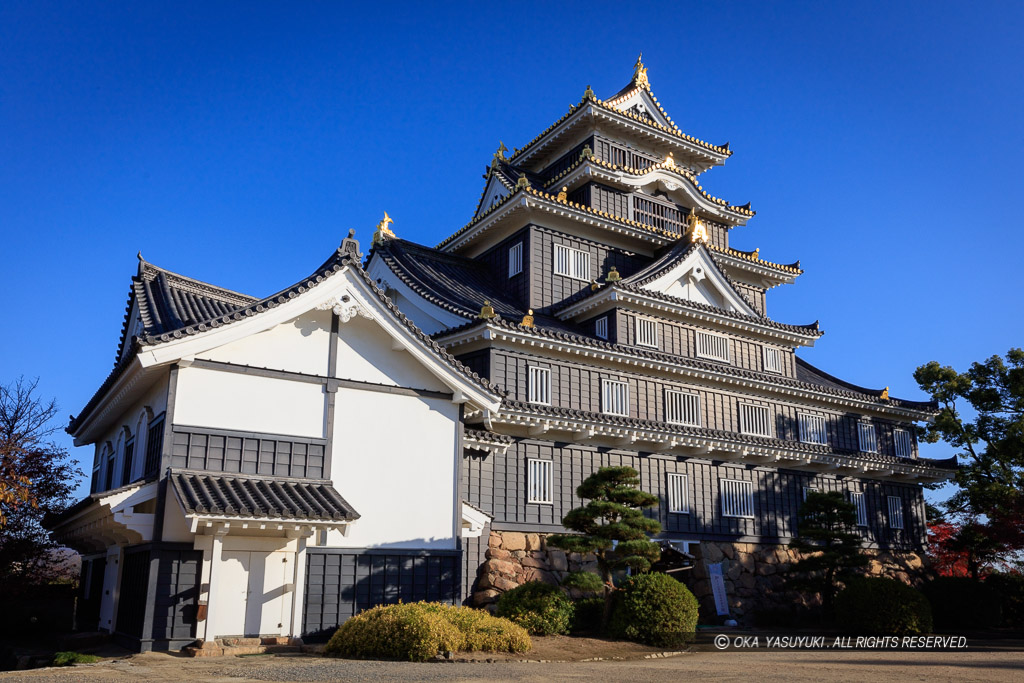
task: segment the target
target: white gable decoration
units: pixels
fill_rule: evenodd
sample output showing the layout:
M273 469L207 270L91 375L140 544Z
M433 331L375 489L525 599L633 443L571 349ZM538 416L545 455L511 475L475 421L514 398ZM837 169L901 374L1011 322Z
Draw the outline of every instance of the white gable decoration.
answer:
M615 108L621 111L628 111L632 110L642 116L648 117L661 125L671 129L675 129L674 124L667 119L653 100L649 92L646 88L639 88L631 95L622 101L615 104Z
M735 290L721 273L706 248L700 247L661 276L643 286L647 290L756 317L761 317Z
M499 202L510 194L509 190L499 179L496 174L492 173L489 178L479 205L476 217L479 217L485 213L495 204Z

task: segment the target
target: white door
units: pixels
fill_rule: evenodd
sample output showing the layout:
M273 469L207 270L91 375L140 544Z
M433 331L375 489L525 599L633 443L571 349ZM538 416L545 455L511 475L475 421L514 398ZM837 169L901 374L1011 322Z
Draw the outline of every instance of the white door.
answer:
M286 635L290 626L291 593L289 589L292 578L293 554L285 551L270 552L252 551L222 551L221 576L216 580L219 595L215 597L216 612L216 636L254 636Z

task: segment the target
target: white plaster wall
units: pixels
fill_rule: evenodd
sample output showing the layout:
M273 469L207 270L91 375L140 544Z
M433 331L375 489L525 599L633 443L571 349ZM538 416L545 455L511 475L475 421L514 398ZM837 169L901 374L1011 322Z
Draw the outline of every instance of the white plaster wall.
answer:
M345 547L455 548L454 513L458 406L444 399L427 399L362 390L341 388L337 393L331 477L336 488L361 516L350 528L348 537L332 530L328 535L327 545Z
M290 371L299 373L326 376L328 371L328 356L332 312L312 310L292 320L267 330L198 355L199 358L255 367Z
M338 377L373 383L439 391L451 391L440 380L404 351L395 351L392 347L392 338L374 321L360 317L356 317L340 325L338 351L337 373Z
M174 419L175 424L322 438L325 434L325 394L321 384L264 377L193 367L179 369Z
M162 539L166 542L192 542L195 537L191 530L189 521L185 517L185 513L172 486L169 485L165 502Z

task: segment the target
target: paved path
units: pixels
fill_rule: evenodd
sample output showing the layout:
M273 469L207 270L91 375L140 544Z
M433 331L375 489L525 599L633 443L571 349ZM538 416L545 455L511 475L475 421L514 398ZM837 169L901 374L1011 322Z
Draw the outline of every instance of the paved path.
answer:
M783 680L789 683L857 683L886 681L935 683L941 681L1024 681L1024 651L1004 649L987 651L949 652L941 653L909 652L696 652L665 659L564 663L414 663L342 660L308 656L269 656L197 660L153 653L93 665L0 674L0 682L21 681L36 683L176 681L223 683L266 681L303 683L326 681L382 682L389 681L547 681L552 680L600 682L669 681L712 679L719 681Z

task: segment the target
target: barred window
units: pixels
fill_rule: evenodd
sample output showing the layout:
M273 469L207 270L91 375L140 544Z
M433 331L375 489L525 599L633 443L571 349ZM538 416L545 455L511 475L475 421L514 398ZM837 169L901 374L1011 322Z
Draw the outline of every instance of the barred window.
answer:
M806 486L802 488L802 499L805 503L810 492L820 492L817 487L813 486Z
M590 253L560 245L554 245L554 270L555 274L586 281L590 281Z
M855 505L857 525L864 527L868 526L867 512L866 508L865 495L861 492L850 492L850 501Z
M782 350L769 347L764 347L763 359L764 361L764 368L766 372L779 373L783 372L783 359Z
M667 473L668 504L670 513L689 514L688 488L688 478L686 474L681 474Z
M696 335L697 343L697 356L704 358L729 362L731 358L729 340L726 336L697 331Z
M676 390L665 390L665 421L670 423L697 426L701 426L701 405L699 395Z
M858 422L858 433L859 451L867 453L877 453L877 436L875 427L872 423L862 422Z
M508 275L510 278L521 273L522 271L522 242L519 242L509 248L508 255Z
M720 480L720 489L722 500L722 514L726 517L753 517L753 485L751 481L728 480Z
M604 316L595 320L595 336L607 340L608 338L608 316Z
M909 431L897 428L894 431L895 454L900 457L912 457L912 439Z
M551 374L550 369L537 367L528 367L528 391L529 403L550 404L550 398L551 392L550 388Z
M798 414L799 436L801 442L819 444L827 444L826 422L824 417L818 415L806 414Z
M889 527L893 529L903 529L904 527L902 498L896 496L887 496L889 519Z
M627 383L614 380L602 380L602 411L607 414L625 416L629 416L629 393Z
M636 320L636 345L658 348L658 334L657 323L652 320L638 317Z
M145 461L144 476L149 476L157 473L160 467L163 445L163 425L164 421L162 417L149 425L146 438L146 456Z
M121 485L127 484L132 481L132 475L135 444L135 439L132 437L126 441L123 458Z
M527 459L528 469L528 503L552 503L552 460Z
M740 421L741 433L751 435L772 436L772 430L769 409L763 406L748 404L740 404Z

